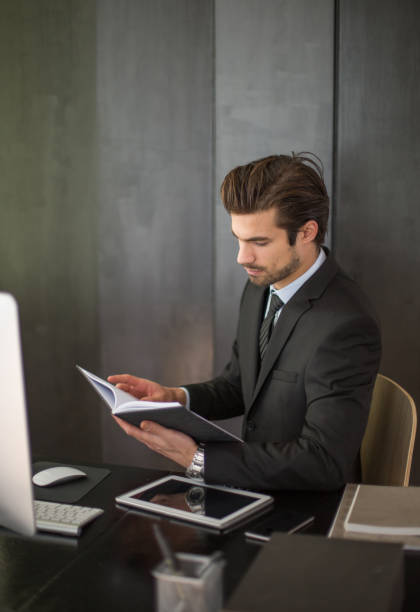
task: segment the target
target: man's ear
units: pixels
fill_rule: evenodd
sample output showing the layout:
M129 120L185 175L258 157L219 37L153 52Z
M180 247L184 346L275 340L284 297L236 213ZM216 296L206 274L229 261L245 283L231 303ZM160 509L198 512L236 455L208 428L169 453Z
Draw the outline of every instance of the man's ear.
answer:
M311 242L315 240L318 233L319 228L318 223L314 220L308 220L302 227L300 231L302 234L302 242L307 243Z

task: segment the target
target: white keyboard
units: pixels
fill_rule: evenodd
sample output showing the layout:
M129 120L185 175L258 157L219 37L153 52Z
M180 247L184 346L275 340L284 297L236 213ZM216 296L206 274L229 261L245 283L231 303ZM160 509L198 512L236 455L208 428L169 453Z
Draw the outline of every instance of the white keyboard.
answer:
M102 509L66 504L35 500L34 505L36 526L38 530L51 532L74 536L80 535L82 527L93 520L104 512Z

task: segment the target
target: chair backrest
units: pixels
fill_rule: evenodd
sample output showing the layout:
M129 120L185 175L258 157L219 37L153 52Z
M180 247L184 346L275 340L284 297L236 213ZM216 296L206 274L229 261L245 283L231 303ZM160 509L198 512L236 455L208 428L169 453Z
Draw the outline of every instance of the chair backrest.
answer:
M373 393L368 423L361 447L362 483L369 484L403 486L408 486L417 424L416 406L411 396L400 386L394 381L378 373Z

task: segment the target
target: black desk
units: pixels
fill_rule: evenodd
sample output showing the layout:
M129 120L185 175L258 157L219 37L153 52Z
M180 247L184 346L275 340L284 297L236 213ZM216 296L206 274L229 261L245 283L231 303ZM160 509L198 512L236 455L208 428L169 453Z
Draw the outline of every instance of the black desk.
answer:
M78 539L40 534L32 538L22 537L4 529L0 529L0 610L6 612L17 610L35 612L75 612L101 609L107 612L120 611L129 612L154 610L154 586L151 571L161 558L151 527L153 519L134 513L129 513L116 507L114 499L117 495L162 476L162 472L129 467L108 466L113 472L79 502L83 505L97 506L105 509L105 513L84 529L83 535ZM229 596L259 550L259 545L245 541L242 529L223 535L161 519L161 527L175 551L209 554L215 550L222 550L226 560L224 579L225 597ZM316 493L286 492L276 495L276 504L295 509L309 510L317 518L306 533L326 534L340 497L339 493ZM407 556L406 572L407 590L406 612L420 609L420 589L417 585L420 574L420 554Z

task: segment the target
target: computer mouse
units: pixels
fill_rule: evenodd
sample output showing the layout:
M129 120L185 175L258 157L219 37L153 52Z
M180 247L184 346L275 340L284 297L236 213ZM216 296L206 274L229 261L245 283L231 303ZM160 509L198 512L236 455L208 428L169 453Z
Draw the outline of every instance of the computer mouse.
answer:
M62 484L69 481L87 477L86 473L76 468L65 466L57 466L42 470L33 476L32 481L36 486L47 487Z

